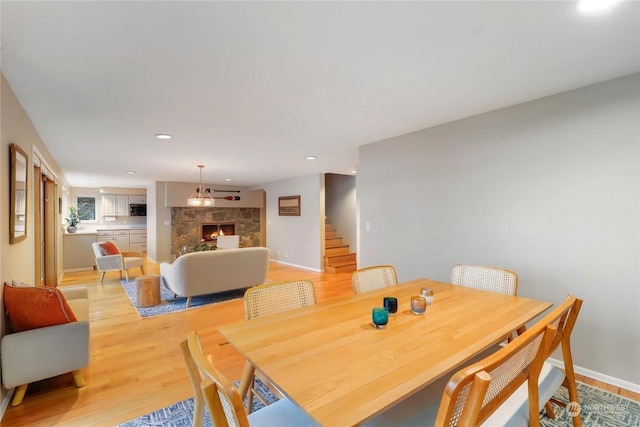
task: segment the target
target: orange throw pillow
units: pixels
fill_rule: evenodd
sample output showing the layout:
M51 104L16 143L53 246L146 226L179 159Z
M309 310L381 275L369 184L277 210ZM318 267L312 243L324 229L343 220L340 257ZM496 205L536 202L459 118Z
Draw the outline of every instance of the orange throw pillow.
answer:
M115 244L109 241L107 241L100 244L100 245L105 256L106 255L115 255L120 254L120 253L119 249L115 246Z
M14 330L16 332L73 322L78 321L68 304L63 294L57 288L29 286L15 286L4 283L4 292L3 296L5 307Z

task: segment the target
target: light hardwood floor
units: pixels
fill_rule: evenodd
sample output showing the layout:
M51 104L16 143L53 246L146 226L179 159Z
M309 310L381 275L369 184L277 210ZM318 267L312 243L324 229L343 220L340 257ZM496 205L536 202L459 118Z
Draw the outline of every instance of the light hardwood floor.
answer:
M91 363L83 372L86 382L84 388L76 389L70 374L29 385L26 397L20 406L8 408L1 422L1 426L114 426L181 400L193 395L178 345L190 330L197 330L206 351L221 371L231 379L239 379L245 361L217 331L219 325L244 318L242 300L236 300L173 314L141 319L120 286L117 272L106 273L104 285L100 285L98 272L66 273L60 286L83 284L89 287L91 306ZM268 275L270 280L309 279L315 284L318 302L352 293L350 273L333 274L317 273L272 263ZM639 401L640 396L606 384L596 383L594 385ZM157 273L159 269L157 265L147 261L146 273ZM594 383L583 376L582 381ZM140 274L134 268L133 275Z

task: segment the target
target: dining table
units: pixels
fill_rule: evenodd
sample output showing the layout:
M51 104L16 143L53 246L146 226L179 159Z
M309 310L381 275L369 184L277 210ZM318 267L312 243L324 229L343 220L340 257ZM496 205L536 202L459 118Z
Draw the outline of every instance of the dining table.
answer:
M504 340L507 336L551 307L551 303L425 279L417 279L359 294L344 296L310 306L219 326L219 332L247 359L247 365L256 369L321 426L349 426L361 424L446 375L450 375L476 355ZM384 329L376 329L372 323L372 307L383 307L383 297L397 297L398 309ZM411 296L419 296L423 287L433 290L433 301L422 315L414 315L410 309ZM244 375L239 388L246 391L248 385Z

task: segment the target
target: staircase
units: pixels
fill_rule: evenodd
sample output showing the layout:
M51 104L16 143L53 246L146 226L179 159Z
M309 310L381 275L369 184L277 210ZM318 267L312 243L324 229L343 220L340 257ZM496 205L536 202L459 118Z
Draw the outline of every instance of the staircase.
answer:
M354 271L357 269L356 258L356 253L350 251L349 245L343 243L343 238L338 236L337 232L330 223L325 223L325 255L324 259L325 268L325 272L330 273L349 273Z

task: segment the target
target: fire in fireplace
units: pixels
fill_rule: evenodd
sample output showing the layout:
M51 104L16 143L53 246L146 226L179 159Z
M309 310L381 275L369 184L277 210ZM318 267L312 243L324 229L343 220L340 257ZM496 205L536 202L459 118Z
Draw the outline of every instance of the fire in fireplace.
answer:
M201 236L202 240L207 241L216 241L219 235L235 235L235 223L201 223Z

